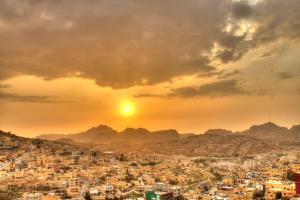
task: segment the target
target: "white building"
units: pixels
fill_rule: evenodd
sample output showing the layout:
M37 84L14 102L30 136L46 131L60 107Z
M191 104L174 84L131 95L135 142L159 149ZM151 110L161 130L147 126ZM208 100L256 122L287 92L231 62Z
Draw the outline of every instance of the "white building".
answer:
M173 194L174 197L178 197L182 195L183 194L182 191L181 187L177 186L173 186L172 188L171 186L171 192L172 190Z

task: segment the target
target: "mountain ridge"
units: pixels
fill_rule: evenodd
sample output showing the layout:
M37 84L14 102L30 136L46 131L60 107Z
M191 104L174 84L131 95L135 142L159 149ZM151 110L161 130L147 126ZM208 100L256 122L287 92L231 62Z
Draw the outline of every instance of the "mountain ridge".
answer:
M300 151L300 125L293 126L289 129L270 122L258 125L254 125L243 131L238 132L234 132L224 129L209 129L203 134L179 134L176 130L172 129L152 131L142 128L127 128L119 132L108 126L104 125L97 126L78 133L66 135L62 134L55 135L43 135L34 140L42 140L46 141L50 139L54 142L69 145L77 145L88 148L92 147L102 151L114 151L120 153L135 153L152 154L154 153L166 155L175 155L198 156L204 155L217 156L235 156L265 153L275 151L280 152L294 150ZM18 137L18 136L8 133L3 133L4 137ZM1 131L0 136L1 139Z
M75 142L96 144L99 143L124 142L144 143L147 142L159 142L177 140L197 135L199 134L191 133L185 135L180 133L174 129L160 130L154 131L150 131L144 128L127 128L122 131L118 131L106 125L101 124L85 131L73 134L48 134L37 136L37 138L49 140L67 139L71 139ZM293 141L300 138L300 125L295 125L290 128L283 127L276 124L272 122L267 122L265 123L251 126L247 129L243 131L238 131L234 132L230 130L222 129L209 129L201 135L243 135L252 137L260 139L271 139L283 141Z
M73 134L46 134L37 136L36 138L50 140L69 139L71 139L76 142L85 143L89 143L94 144L99 143L124 142L133 142L137 143L146 141L161 141L168 140L179 139L179 134L176 130L172 129L152 131L150 131L144 128L127 128L119 132L108 126L100 124L98 126L90 128L85 131Z

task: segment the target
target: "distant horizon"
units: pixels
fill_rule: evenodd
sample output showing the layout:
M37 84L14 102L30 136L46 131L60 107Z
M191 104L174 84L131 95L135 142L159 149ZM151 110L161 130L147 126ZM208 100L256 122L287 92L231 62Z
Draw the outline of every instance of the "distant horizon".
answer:
M18 136L32 138L34 138L41 135L53 135L51 134L60 135L68 135L75 134L87 131L92 128L95 128L99 126L105 126L109 127L118 132L122 132L126 129L131 129L129 128L135 129L139 129L139 128L148 130L148 131L152 132L166 130L173 130L177 131L178 134L194 134L196 135L205 134L208 130L213 129L219 129L231 131L234 133L244 131L255 125L261 125L269 123L272 123L280 127L284 127L285 128L290 129L294 126L296 126L300 125L300 121L299 123L291 124L290 126L286 126L279 123L276 123L272 121L266 121L264 122L252 124L248 126L245 128L238 129L234 129L218 127L211 127L206 129L202 131L193 131L187 132L181 131L175 128L169 127L171 128L155 129L151 129L144 127L126 127L122 129L117 129L107 124L101 124L101 123L97 125L91 126L88 128L83 129L78 131L68 132L61 132L57 131L47 132L43 132L35 134L32 136L27 136L26 137L27 133L17 132L0 128L0 130L5 132L9 132Z

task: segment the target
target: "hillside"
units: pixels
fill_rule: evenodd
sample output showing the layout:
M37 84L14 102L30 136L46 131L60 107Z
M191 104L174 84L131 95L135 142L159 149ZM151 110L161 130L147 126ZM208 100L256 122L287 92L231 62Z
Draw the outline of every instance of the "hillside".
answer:
M64 138L65 139L71 139L75 142L81 143L98 144L107 144L115 142L125 142L136 143L153 142L157 142L175 140L179 140L179 135L177 131L172 129L168 130L163 130L151 132L146 129L140 128L135 129L133 128L128 128L120 132L117 131L105 125L98 125L100 126L90 128L86 131L74 134L63 135L59 134L53 134L41 135L36 138L51 140L56 140Z
M69 144L63 142L57 141L52 141L40 139L27 138L18 136L9 132L7 132L0 130L0 149L1 153L6 152L14 153L19 151L22 152L27 152L31 150L33 148L39 148L44 149L46 148L56 150L56 147L61 146L68 148L73 147L77 148L77 145Z
M257 138L240 135L232 135L210 134L203 134L189 137L181 140L164 143L151 144L149 149L142 149L145 151L153 151L158 153L170 155L171 154L180 154L190 156L232 156L263 153L269 152L275 150L288 150L289 148L273 141L269 140L257 139Z
M271 122L269 122L264 124L251 126L248 130L243 131L241 134L254 137L267 139L272 138L280 140L293 140L294 135L293 135L289 129L285 127L281 127Z
M203 134L180 134L175 130L171 129L152 132L143 128L128 128L119 132L105 125L101 125L91 128L86 131L74 134L58 135L53 134L49 135L42 135L37 138L51 140L67 144L73 144L90 145L104 151L109 150L125 153L156 153L169 155L172 154L181 154L191 156L207 155L226 156L242 155L251 154L264 153L272 151L295 150L299 150L300 146L300 125L296 125L291 128L282 127L270 122L259 125L254 125L244 131L238 132L222 129L209 129Z

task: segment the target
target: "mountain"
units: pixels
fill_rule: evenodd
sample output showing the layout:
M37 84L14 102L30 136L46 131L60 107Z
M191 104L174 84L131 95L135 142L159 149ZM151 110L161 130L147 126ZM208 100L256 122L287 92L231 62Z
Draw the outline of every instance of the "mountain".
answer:
M151 151L163 154L174 154L179 155L179 154L191 156L229 156L253 154L265 153L273 151L279 151L279 152L293 150L300 151L300 125L295 125L290 129L279 126L271 122L252 126L248 129L241 132L234 132L223 129L209 129L203 134L195 135L178 140L171 141L167 143L165 142L149 145L150 149L142 149L146 152Z
M205 134L212 135L229 135L234 134L232 131L223 129L208 129L205 133Z
M1 130L0 131L0 148L13 148L17 147L21 145L21 143L26 143L31 140L30 139L21 137L18 136L9 132L5 132Z
M54 141L62 138L71 139L75 142L79 143L102 144L109 144L113 142L145 143L150 142L160 142L167 141L180 140L197 135L192 133L186 134L180 134L175 130L173 129L157 131L152 132L146 129L142 128L127 128L123 131L119 132L106 125L99 125L99 126L91 128L83 132L78 133L74 134L68 134L64 135L60 134L55 134L41 135L37 138L43 139L50 140ZM244 131L238 132L233 132L229 130L221 129L209 129L203 134L208 135L222 135L226 136L231 135L242 135L251 137L259 139L274 139L275 141L288 142L294 142L300 140L300 125L294 126L290 129L276 125L277 124L270 122L266 123L252 126L248 129Z
M69 139L75 142L82 143L102 143L111 142L115 140L113 139L118 137L117 136L118 132L115 130L105 125L100 125L96 127L93 127L83 132L78 133L74 134L46 134L38 136L37 138L42 139L48 140L55 141L62 139L67 140L65 139Z
M86 131L79 133L71 135L67 135L64 137L69 138L76 142L87 143L109 143L113 141L117 140L117 136L119 133L115 130L108 126L104 125L98 125L100 126L90 128Z
M290 130L290 131L293 135L295 140L296 140L300 141L300 125L297 125L293 126Z
M189 137L196 135L197 134L191 133L180 133L179 135L179 139L181 139Z
M179 135L177 131L172 129L168 130L164 130L151 132L149 130L142 128L127 128L123 131L119 132L105 125L99 125L99 126L91 128L86 131L74 134L68 134L64 135L60 134L57 135L53 134L41 135L36 138L51 140L58 140L62 138L66 139L70 139L75 142L81 143L98 144L108 144L114 142L125 142L136 143L155 142L175 140L179 139Z
M271 122L252 126L248 129L240 132L233 132L229 130L221 129L209 129L203 134L180 134L175 130L171 129L152 132L143 128L127 128L123 131L119 132L105 125L99 125L81 133L65 135L43 135L38 137L51 140L55 139L60 142L70 143L73 142L78 143L91 144L103 151L108 150L112 150L117 152L130 153L156 153L169 155L172 154L181 154L190 156L211 155L227 156L253 154L295 149L300 150L300 125L294 126L290 129L279 126Z
M171 154L178 155L182 154L188 156L232 156L253 154L264 153L272 151L285 150L289 150L289 147L280 145L276 141L272 140L265 140L238 134L233 135L217 134L203 134L201 135L197 135L182 139L182 140L173 141L167 142L169 143L164 142L148 145L149 149L138 150L141 152L154 152L162 154L171 155Z
M68 138L61 138L54 141L60 143L65 144L75 144L73 140Z
M275 139L281 141L294 141L295 139L295 134L291 133L293 132L292 130L285 127L281 127L271 122L267 122L269 123L263 123L265 124L251 126L249 129L242 132L241 133L241 134L253 137L264 139ZM294 128L297 129L297 128L298 127Z
M284 151L295 150L300 151L300 125L296 125L289 129L284 127L279 126L271 122L252 126L248 129L240 132L233 132L229 130L221 129L209 129L203 134L180 134L174 129L156 131L152 131L142 128L127 128L123 131L119 132L106 125L100 125L79 133L73 134L51 134L38 136L38 139L23 138L7 132L0 131L0 147L6 149L20 147L27 148L32 144L39 144L50 145L57 144L97 148L103 151L110 150L121 153L138 153L151 154L155 153L169 155L206 156L231 156L252 154L265 153L273 151Z
M57 146L63 146L67 148L72 147L78 148L76 147L78 146L62 143L63 142L45 140L39 139L27 138L18 136L9 132L7 132L0 130L0 152L8 152L12 153L17 152L26 152L30 151L31 148L36 148L47 149L51 148L51 149L55 150Z
M16 135L9 132L5 132L1 130L0 131L0 138L7 138L5 137L12 138L17 138L20 137Z

